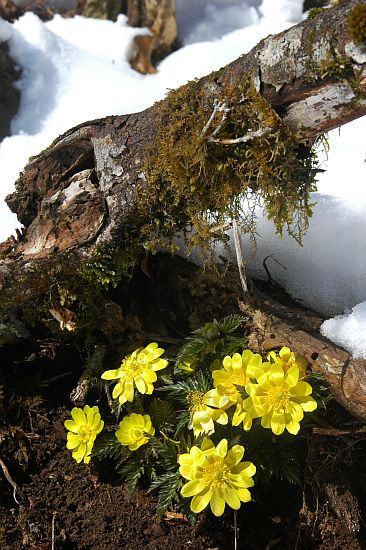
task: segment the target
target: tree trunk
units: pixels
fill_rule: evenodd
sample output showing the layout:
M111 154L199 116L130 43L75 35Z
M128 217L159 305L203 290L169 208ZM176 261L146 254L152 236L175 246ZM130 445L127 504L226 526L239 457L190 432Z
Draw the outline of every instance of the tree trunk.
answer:
M0 297L4 310L12 304L34 303L49 293L50 279L60 273L74 279L80 276L80 267L96 262L100 268L99 253L109 247L130 254L148 247L190 224L200 228L203 212L224 210L221 220L226 216L225 199L232 209L236 198L246 192L262 193L272 214L280 225L289 221L281 215L294 206L308 208L305 196L311 191L311 164L303 161L317 136L329 130L366 114L366 42L356 43L349 33L348 19L357 1L351 0L326 11L280 34L264 39L250 52L219 71L170 93L167 99L141 113L122 116L112 116L80 125L61 136L46 150L31 160L16 184L16 192L6 200L26 228L17 241L10 239L0 245ZM252 310L253 319L259 319L256 311L261 310L274 334L304 354L326 376L337 399L355 415L366 420L366 397L362 372L366 372L364 361L351 361L347 353L328 342L318 334L319 316L314 326L295 331L290 311L282 310L282 318L275 303L271 314L266 313L264 300ZM301 180L290 188L280 178L282 165ZM243 176L242 165L249 166L251 172ZM352 390L356 383L362 384L356 393Z

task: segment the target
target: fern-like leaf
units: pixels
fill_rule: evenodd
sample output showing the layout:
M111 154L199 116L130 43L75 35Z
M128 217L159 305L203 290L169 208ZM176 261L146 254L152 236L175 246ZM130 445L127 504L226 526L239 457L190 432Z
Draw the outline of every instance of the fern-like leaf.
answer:
M163 442L155 437L149 437L149 443L150 447L156 459L158 459L160 465L165 472L176 470L177 466L177 449L175 445L168 440Z
M121 476L126 483L130 493L133 493L136 489L138 483L141 478L144 474L147 467L147 463L145 453L136 451L130 456L129 460L124 463L120 469L119 472Z
M158 518L162 517L168 509L173 507L174 502L179 501L179 491L183 485L184 481L180 475L178 470L172 472L168 472L156 478L150 485L148 492L158 491L158 501L156 510Z
M112 459L115 465L117 472L119 472L123 464L131 455L131 451L126 447L121 445L116 438L114 433L108 432L102 432L98 437L95 442L92 452L92 456L100 460L106 458Z

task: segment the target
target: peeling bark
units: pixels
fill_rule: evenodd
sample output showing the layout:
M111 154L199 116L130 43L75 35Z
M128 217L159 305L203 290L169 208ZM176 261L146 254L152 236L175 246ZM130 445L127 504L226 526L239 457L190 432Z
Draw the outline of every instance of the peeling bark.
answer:
M173 117L162 108L166 103L162 102L141 113L122 116L112 116L80 125L61 136L48 148L30 162L17 182L15 193L8 197L7 202L26 228L17 241L10 239L0 245L0 298L5 304L11 300L20 304L33 300L47 291L47 278L42 278L42 271L64 265L77 266L84 260L92 257L96 250L106 245L123 246L124 227L133 227L137 232L145 220L136 206L137 194L149 190L144 168L155 139L172 123ZM214 74L186 86L186 90L197 89L202 97L201 108L209 121L215 99L223 97L227 88L233 89L250 76L256 88L278 114L305 144L311 144L319 134L366 114L366 43L356 45L348 35L347 16L358 1L350 0L280 34L263 39L252 51ZM256 322L268 324L272 333L280 336L281 346L285 343L307 357L316 370L325 374L337 400L358 417L366 419L366 394L365 361L351 361L346 352L332 345L318 334L320 320L295 326L299 320L288 308L280 316L276 305L274 315L267 316L264 300L257 309L262 312L255 316Z

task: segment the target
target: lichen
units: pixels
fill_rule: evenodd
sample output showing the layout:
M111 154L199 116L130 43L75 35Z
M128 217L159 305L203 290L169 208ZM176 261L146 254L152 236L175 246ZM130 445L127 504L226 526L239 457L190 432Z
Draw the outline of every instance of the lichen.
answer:
M366 41L366 3L360 3L355 6L352 10L348 18L348 32L349 36L353 39L355 43Z
M301 239L307 227L311 209L309 200L310 192L315 189L315 176L314 157L310 148L300 147L296 137L281 120L268 103L256 90L251 74L235 83L218 86L214 74L209 85L196 81L171 92L162 104L164 127L153 143L144 170L148 183L141 187L139 194L138 207L148 218L142 229L141 235L146 247L153 248L165 241L170 241L177 232L183 233L189 245L205 247L215 234L215 239L219 238L220 228L231 219L244 219L244 230L254 232L254 223L252 212L248 215L245 204L250 204L253 210L255 202L262 201L266 208L268 216L274 223L277 231L281 234L284 228L297 239ZM226 145L222 141L237 138L266 128L267 132L246 142ZM209 139L218 128L215 137L218 142ZM207 123L213 113L215 113L208 129ZM223 107L215 112L215 105Z

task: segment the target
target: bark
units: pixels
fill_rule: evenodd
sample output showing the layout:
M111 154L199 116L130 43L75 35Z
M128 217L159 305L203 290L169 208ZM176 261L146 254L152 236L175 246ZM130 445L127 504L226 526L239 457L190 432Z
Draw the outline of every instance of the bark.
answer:
M92 257L96 250L108 245L123 246L124 228L131 227L137 232L146 221L146 213L137 209L137 195L148 192L149 184L144 172L146 161L152 162L151 148L157 137L176 119L164 108L168 99L141 113L122 116L112 116L80 125L61 136L47 149L30 162L17 182L16 192L6 200L26 228L17 240L11 239L0 245L0 300L3 304L28 302L48 292L49 280L41 275L43 271L68 266L72 270L84 260ZM278 35L266 38L250 52L214 74L187 85L184 89L187 95L192 89L209 121L214 100L225 95L225 89L234 90L249 74L256 88L288 126L297 133L299 141L309 145L320 134L366 114L366 43L355 44L348 33L347 17L358 2L353 0L337 6ZM365 361L351 361L349 355L318 335L319 317L313 327L304 326L294 331L294 317L288 309L279 315L277 305L273 305L274 313L267 316L264 302L260 308L272 333L311 360L316 368L326 376L337 399L356 416L366 419ZM233 103L230 108L233 113L236 107Z
M177 24L176 22L174 0L128 0L127 5L127 11L128 21L131 26L138 27L146 27L150 30L151 35L141 35L134 38L132 55L130 61L132 67L139 72L146 74L152 74L156 72L154 62L163 58L170 52L177 37Z
M66 10L59 9L57 10L49 6L42 0L31 0L21 5L17 5L11 0L0 0L0 17L8 21L12 22L16 19L23 15L26 11L31 11L37 15L41 20L46 21L52 19L55 13L62 13L67 14ZM71 15L71 11L69 14Z
M0 141L6 136L10 135L10 124L18 109L20 96L19 90L15 88L14 83L19 77L19 72L14 67L6 46L6 44L2 43L0 45Z

